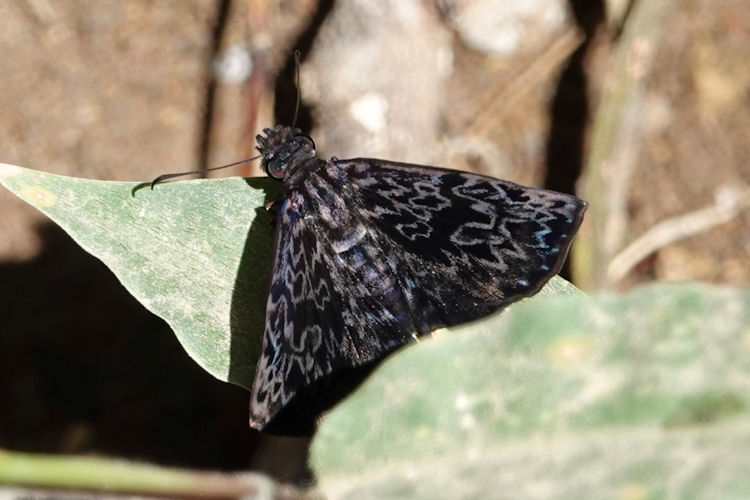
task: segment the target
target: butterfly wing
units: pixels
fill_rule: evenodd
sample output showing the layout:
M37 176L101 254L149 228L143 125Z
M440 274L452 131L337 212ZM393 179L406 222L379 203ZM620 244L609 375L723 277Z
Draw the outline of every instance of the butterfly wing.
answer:
M535 294L561 268L572 240L581 222L586 203L572 195L518 185L510 182L465 172L372 159L336 160L335 165L359 194L360 211L378 231L383 245L398 256L398 275L409 298L409 308L419 333L426 333L439 327L458 324L485 316L520 298Z
M271 284L267 304L263 345L251 393L250 426L268 430L267 425L283 407L287 415L283 420L275 422L272 430L286 434L305 434L317 413L316 404L323 409L348 385L354 386L368 370L349 370L367 365L409 341L415 329L408 320L407 307L398 289L398 283L376 240L377 233L354 207L348 204L345 190L339 180L330 178L323 172L311 172L305 184L290 192L278 215ZM299 399L298 391L333 374L345 372L347 380L318 387L302 401L290 406L292 399Z
M535 293L561 266L571 240L581 220L585 204L573 196L531 188L469 173L368 159L322 161L287 189L288 196L279 214L271 285L267 305L263 349L252 391L251 426L262 428L305 389L340 372L358 382L351 369L368 366L420 335L446 325L452 325L482 317L519 298ZM292 414L302 407L292 405Z

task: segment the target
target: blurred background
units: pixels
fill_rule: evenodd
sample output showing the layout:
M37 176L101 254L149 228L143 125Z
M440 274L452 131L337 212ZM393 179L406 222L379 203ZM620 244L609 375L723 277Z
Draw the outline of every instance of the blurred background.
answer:
M576 194L591 204L564 275L585 290L624 290L653 280L695 280L732 285L750 284L750 63L750 3L745 1L673 0L516 0L249 0L95 1L30 0L0 2L0 161L54 173L106 180L147 181L160 174L227 164L254 155L254 137L262 128L292 121L295 99L293 50L302 50L300 127L314 138L322 157L375 157L461 169ZM293 440L265 440L247 427L248 393L213 379L188 358L165 324L135 301L100 262L88 255L43 216L6 191L0 192L0 448L39 452L104 454L199 468L261 469L286 479L300 473L281 450L298 455L306 443ZM262 175L256 163L221 175Z

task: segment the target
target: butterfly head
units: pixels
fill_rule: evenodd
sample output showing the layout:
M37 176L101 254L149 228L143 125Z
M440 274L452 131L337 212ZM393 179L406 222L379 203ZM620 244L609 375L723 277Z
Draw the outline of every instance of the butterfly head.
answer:
M316 156L315 145L311 138L305 135L298 129L278 125L272 129L264 129L263 134L256 136L257 145L256 149L262 154L261 166L269 176L276 179L283 179L287 171L303 162Z

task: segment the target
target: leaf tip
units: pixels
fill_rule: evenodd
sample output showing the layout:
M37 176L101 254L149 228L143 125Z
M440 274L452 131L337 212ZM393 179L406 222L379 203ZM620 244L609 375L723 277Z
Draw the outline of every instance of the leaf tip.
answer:
M39 178L36 174L48 175L33 170L10 164L0 163L0 183L31 205L37 208L47 208L55 205L58 198L56 194L46 187L38 184ZM18 177L18 180L9 180Z
M10 177L21 174L24 169L18 166L10 164L0 163L0 180L5 178Z

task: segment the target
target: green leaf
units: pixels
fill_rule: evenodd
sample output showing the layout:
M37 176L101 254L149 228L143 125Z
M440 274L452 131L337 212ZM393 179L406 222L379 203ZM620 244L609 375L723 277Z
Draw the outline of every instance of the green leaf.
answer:
M312 445L311 461L324 495L335 499L392 498L428 499L485 498L741 498L750 497L750 417L750 291L715 288L703 285L654 285L623 296L602 295L592 299L580 294L527 300L482 323L461 327L404 349L388 359L354 394L326 415Z
M152 191L142 184L81 179L55 175L0 163L0 183L52 219L86 250L104 262L133 296L152 312L166 320L189 355L201 366L215 377L250 389L261 346L270 269L272 221L264 205L280 196L279 182L266 178L232 178L161 183ZM562 279L553 279L540 294L578 293L577 289Z
M260 350L269 277L272 231L272 220L263 205L279 196L279 183L267 178L233 178L189 181L159 184L153 189L136 189L138 184L80 179L55 175L0 163L0 183L51 218L87 251L103 261L132 295L151 311L166 320L189 355L215 377L249 388Z

